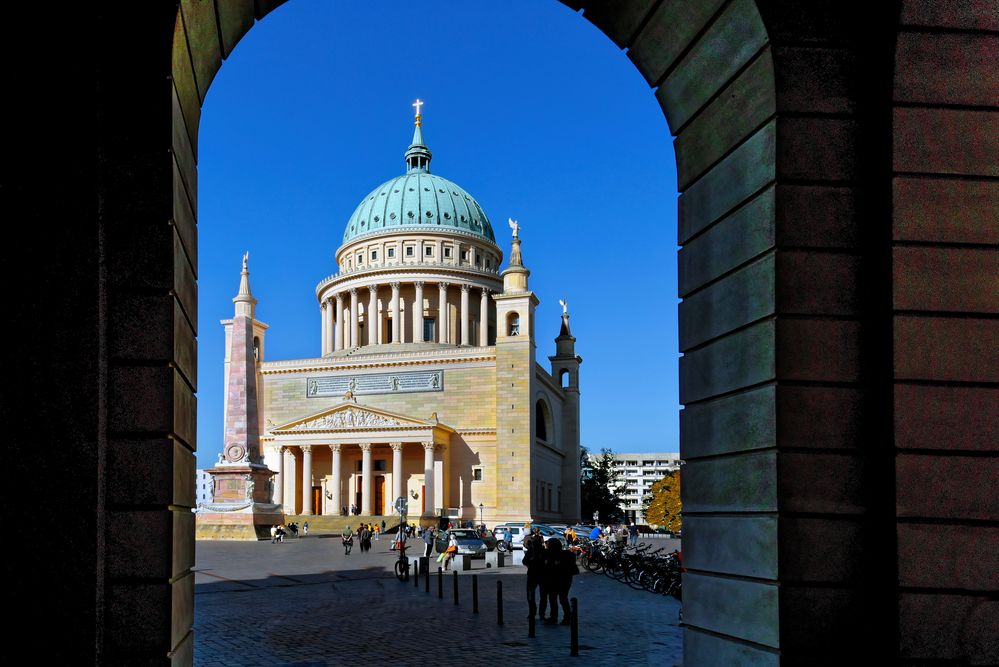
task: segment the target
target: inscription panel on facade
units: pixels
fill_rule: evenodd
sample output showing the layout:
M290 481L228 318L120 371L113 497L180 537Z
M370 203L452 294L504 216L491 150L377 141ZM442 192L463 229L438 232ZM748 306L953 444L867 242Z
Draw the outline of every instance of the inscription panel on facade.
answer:
M308 398L342 397L348 390L355 395L428 392L443 391L443 371L416 371L412 372L314 377L306 378L306 394Z

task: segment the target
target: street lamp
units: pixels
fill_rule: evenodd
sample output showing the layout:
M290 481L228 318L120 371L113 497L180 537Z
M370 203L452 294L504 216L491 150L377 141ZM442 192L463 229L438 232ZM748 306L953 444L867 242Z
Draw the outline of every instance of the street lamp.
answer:
M480 524L484 526L484 512L483 514L484 509L484 505L481 503L479 504L480 518Z
M594 524L597 524L599 519L599 513L598 511L594 511L593 515L592 519L593 517Z

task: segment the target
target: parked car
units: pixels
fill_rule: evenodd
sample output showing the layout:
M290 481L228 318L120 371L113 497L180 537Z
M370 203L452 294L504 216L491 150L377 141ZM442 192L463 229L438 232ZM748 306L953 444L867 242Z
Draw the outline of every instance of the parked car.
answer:
M446 551L451 535L454 535L457 541L459 554L468 554L474 557L484 557L487 549L485 544L478 534L478 530L465 528L458 528L442 531L436 536L435 547L437 553L443 553Z
M509 529L511 536L511 541L513 549L523 549L522 541L525 536L524 527L525 523L507 523L498 525L494 528L493 533L495 539L500 540L505 529Z
M538 528L540 533L544 538L546 540L552 537L558 538L564 548L568 545L564 535L564 532L556 530L555 528L546 524L532 524L531 528Z

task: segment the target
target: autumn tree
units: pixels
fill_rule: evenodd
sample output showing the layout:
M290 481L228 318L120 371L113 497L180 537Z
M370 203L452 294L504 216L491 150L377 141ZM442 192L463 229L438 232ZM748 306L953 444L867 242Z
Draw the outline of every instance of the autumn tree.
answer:
M580 468L584 472L581 478L581 519L586 522L590 522L595 511L599 514L599 520L605 523L614 522L622 518L621 501L618 495L624 488L619 478L620 474L614 466L614 458L612 450L604 448L598 456L591 457L585 447L581 447Z
M680 490L681 478L680 470L669 471L663 478L656 481L651 487L643 502L645 519L649 524L661 526L674 533L681 531L682 514Z

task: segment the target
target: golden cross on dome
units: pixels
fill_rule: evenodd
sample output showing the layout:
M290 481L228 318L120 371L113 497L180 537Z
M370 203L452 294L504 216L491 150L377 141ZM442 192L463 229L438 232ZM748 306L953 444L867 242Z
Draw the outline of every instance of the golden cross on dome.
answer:
M415 118L415 125L420 126L421 124L421 106L425 103L418 98L412 106L416 109Z

